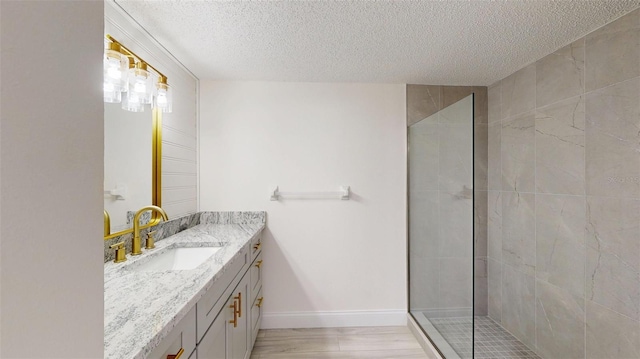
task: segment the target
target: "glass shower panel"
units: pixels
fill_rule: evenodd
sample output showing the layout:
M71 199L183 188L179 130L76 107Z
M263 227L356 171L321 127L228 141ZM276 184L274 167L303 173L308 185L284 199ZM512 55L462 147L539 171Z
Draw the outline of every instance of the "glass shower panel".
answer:
M473 145L473 119L474 99L471 95L410 126L408 130L409 155L408 159L409 175L409 300L410 313L446 358L473 358Z

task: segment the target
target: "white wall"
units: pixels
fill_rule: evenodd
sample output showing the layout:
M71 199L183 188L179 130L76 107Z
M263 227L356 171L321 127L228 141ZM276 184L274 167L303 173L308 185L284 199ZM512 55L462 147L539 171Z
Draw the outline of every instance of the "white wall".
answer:
M102 221L103 139L102 69L103 3L90 1L1 1L0 6L1 77L0 108L0 244L2 248L0 255L0 358L101 358L103 354L103 265Z
M112 0L108 0L105 9L106 20L105 25L105 32L111 35L155 67L168 77L168 82L173 90L173 112L162 114L162 206L168 214L171 219L194 213L198 210L197 193L197 93L198 80L189 71L176 61L174 57L169 54L145 31ZM150 119L152 113L147 108Z
M200 198L202 210L267 210L268 226L264 240L264 293L265 299L263 328L403 324L406 317L406 143L405 85L396 84L340 84L201 81L200 116ZM337 190L339 185L350 185L353 192L352 200L284 200L276 203L269 200L269 192L276 184L282 191L311 190Z

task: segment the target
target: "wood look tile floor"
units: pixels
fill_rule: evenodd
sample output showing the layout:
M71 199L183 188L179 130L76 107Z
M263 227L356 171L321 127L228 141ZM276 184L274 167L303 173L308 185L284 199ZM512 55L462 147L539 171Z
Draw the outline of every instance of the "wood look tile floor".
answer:
M428 359L421 346L407 327L358 327L356 328L328 328L306 329L282 329L260 330L259 334L253 349L251 359Z

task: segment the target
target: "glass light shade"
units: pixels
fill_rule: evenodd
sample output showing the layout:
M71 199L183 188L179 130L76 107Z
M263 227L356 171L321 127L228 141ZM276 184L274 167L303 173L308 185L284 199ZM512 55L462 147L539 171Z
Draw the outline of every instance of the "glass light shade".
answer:
M128 58L120 52L120 45L116 43L108 43L108 47L105 51L103 61L103 79L104 101L112 103L115 102L120 102L121 97L118 93L126 89L126 73L128 66Z
M137 63L136 67L128 70L128 85L129 101L136 99L143 104L150 104L152 103L154 87L153 86L153 79L150 72L146 70L146 64L142 63Z
M167 113L172 112L172 90L170 86L166 83L166 79L161 77L159 81L156 85L156 91L157 89L155 100L155 108L162 112Z
M122 109L132 112L144 112L145 105L140 100L136 93L128 92L122 99Z
M104 102L111 103L120 103L122 98L122 92L116 89L116 88L113 84L106 82L104 83L103 84L103 98Z

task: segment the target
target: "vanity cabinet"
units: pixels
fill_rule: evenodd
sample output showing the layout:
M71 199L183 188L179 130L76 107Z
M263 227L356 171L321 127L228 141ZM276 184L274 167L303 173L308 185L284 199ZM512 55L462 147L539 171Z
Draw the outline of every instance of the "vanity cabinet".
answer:
M195 359L196 337L196 311L194 307L173 329L169 335L152 351L148 358L153 359L166 359L172 355L177 355L182 349L181 359Z
M262 261L259 233L247 246L233 262L218 281L220 285L216 284L208 290L196 306L197 312L197 335L198 341L196 353L191 359L249 359L260 325L262 298L261 294L262 282Z
M213 322L207 332L199 343L197 351L197 358L204 359L244 359L249 357L248 337L249 317L247 300L249 281L249 276L245 275L233 292L230 298L226 301L222 311Z

